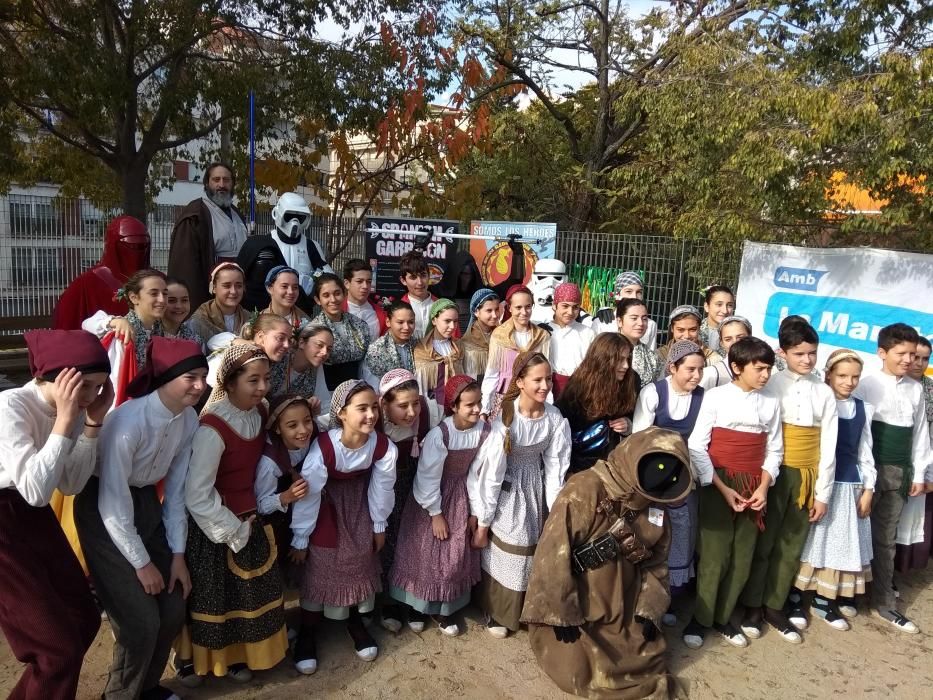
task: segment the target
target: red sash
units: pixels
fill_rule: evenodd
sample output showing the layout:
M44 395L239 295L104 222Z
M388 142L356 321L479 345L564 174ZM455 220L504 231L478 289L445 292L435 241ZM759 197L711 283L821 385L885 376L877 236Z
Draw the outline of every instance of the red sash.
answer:
M323 461L328 473L328 479L347 480L368 477L374 464L385 456L389 445L389 440L383 433L376 433L376 445L370 467L364 470L349 472L339 472L336 468L336 457L333 444L327 431L318 436L318 445L322 453ZM309 543L322 548L336 548L338 544L337 539L337 520L336 509L325 488L322 493L319 514L315 528L310 537Z
M713 427L708 452L714 467L723 469L733 483L736 490L742 498L748 499L761 483L762 466L765 460L767 433L751 433L718 427ZM764 510L750 513L756 521L760 530L764 529Z

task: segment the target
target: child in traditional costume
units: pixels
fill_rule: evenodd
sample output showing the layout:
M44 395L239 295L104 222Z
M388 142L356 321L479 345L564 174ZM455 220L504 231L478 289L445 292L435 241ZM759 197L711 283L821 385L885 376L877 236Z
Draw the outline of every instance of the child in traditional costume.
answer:
M555 287L553 301L553 322L540 325L551 334L549 350L549 360L554 370L553 379L554 383L553 396L556 401L572 376L583 360L596 335L591 328L586 327L577 320L582 300L582 295L577 285L565 282Z
M273 527L278 551L279 566L286 585L301 578L289 576L291 567L288 557L291 539L291 520L293 504L308 494L308 484L300 473L301 465L319 431L312 415L312 407L307 399L297 394L282 394L270 401L269 416L266 422L267 440L263 453L258 465L254 487L258 513Z
M75 697L83 659L99 628L100 618L85 576L49 504L55 488L68 495L81 492L94 470L98 451L98 432L114 398L108 355L95 336L84 331L42 330L24 333L33 380L22 387L0 392L0 421L4 427L0 442L0 579L0 625L12 653L26 668L8 697L17 700L47 699L68 700Z
M470 517L467 476L489 431L489 424L480 420L481 392L475 380L465 375L455 375L445 385L445 411L448 417L429 433L424 442L412 492L405 504L399 532L399 543L389 578L391 597L410 608L409 622L420 619L423 625L425 615L433 616L443 634L457 637L461 630L453 615L469 603L471 589L480 579L480 556L471 545L476 520Z
M825 370L826 382L834 394L837 406L838 426L835 454L835 482L825 517L811 525L801 557L801 564L794 583L798 590L815 592L810 610L835 629L848 630L849 624L845 618L856 615L855 596L864 594L867 582L871 581L871 529L869 517L877 474L872 453L871 420L872 408L852 395L860 380L863 363L859 355L853 351L841 349L833 352L828 358Z
M727 353L728 349L720 351L720 336L719 329L723 320L733 315L735 310L735 295L729 287L722 285L712 285L703 290L704 298L704 308L705 316L700 324L699 333L699 344L722 354Z
M343 306L343 310L350 313L366 323L370 331L370 337L373 342L385 333L388 327L388 321L386 311L376 296L372 294L373 280L373 273L370 265L367 261L357 258L346 261L343 270L343 277L346 294Z
M149 341L146 366L126 390L131 399L113 411L101 432L97 475L76 499L74 516L97 595L109 619L116 643L103 698L169 698L172 692L159 684L173 644L185 622L186 600L192 586L185 559L187 532L184 491L191 453L191 442L198 427L198 417L193 407L199 402L206 387L207 361L197 343L155 336ZM157 486L164 478L164 496L161 501Z
M436 298L429 290L429 271L427 262L420 251L412 250L402 256L399 262L399 281L406 291L401 300L411 306L415 315L415 323L414 340L420 340L430 328L430 309Z
M264 351L270 362L270 386L282 386L290 363L290 356L293 350L292 344L294 331L289 322L280 316L270 313L258 313L253 315L241 330L239 337L229 337L229 334L221 334L212 340L216 341L226 335L229 340L220 344L209 357L209 368L208 383L213 387L225 352L233 344L249 344L257 346Z
M494 330L490 338L488 361L482 384L484 414L492 418L498 414L502 396L510 384L515 360L520 353L540 353L548 358L550 351L550 334L530 321L534 302L531 291L523 285L513 285L505 295L506 315L504 322Z
M725 358L704 368L700 386L707 390L730 383L733 379L726 357L731 346L738 340L752 335L752 325L746 318L739 316L728 316L719 323L718 331L719 341L718 352Z
M597 461L606 457L632 430L632 419L639 390L639 377L630 367L632 345L623 335L615 333L600 333L591 344L583 361L571 377L560 398L554 403L568 421L571 433L570 471L574 473L588 469Z
M701 319L701 315L698 309L691 305L680 305L672 310L669 316L669 341L663 346L657 349L657 353L664 368L669 364L667 358L673 343L682 340L687 340L701 345L702 350L707 366L714 365L723 359L721 355L703 344L699 334Z
M225 332L239 334L251 315L241 304L245 287L245 272L234 262L221 262L211 271L209 290L213 298L199 306L191 316L190 323L192 328L205 342L217 334Z
M613 294L613 300L617 303L625 299L636 299L644 302L644 287L642 275L635 270L619 272L614 281ZM647 349L653 352L657 350L657 323L652 319L648 318L640 339Z
M748 639L729 620L748 577L759 532L764 526L764 511L769 487L777 477L783 453L780 400L763 390L768 381L774 361L774 351L757 338L743 338L730 348L729 361L735 379L730 384L705 392L699 415L688 442L692 463L700 485L698 549L700 554L697 576L697 593L694 617L683 631L683 642L692 649L702 646L706 634L712 626L733 646L748 646Z
M358 657L372 662L378 654L378 647L364 625L361 614L373 611L376 593L381 590L379 552L384 545L387 520L394 502L396 447L386 436L376 431L380 405L374 390L361 380L350 380L337 387L332 396L330 430L320 435L305 459L301 474L309 484L308 495L295 504L292 521L292 556L295 563L306 562L301 594L301 628L293 657L300 673L313 673L317 666L316 631L322 618L345 620Z
M444 386L446 379L462 372L462 353L459 341L454 337L458 321L458 315L456 303L448 299L438 299L431 307L429 315L430 329L416 345L414 355L414 373L418 381L421 393L439 406L443 406Z
M878 336L878 354L882 362L881 371L864 377L853 394L874 408L871 424L875 464L878 473L871 514L872 536L872 607L879 617L903 632L919 633L919 626L897 610L893 576L897 527L908 497L923 494L925 482L933 482L933 461L922 387L909 373L919 336L915 329L903 323L896 323L882 328Z
M487 616L487 630L495 638L505 638L510 630L517 631L532 565L532 559L544 522L546 511L553 503L564 481L570 462L570 431L568 423L557 408L546 402L551 390L551 366L541 352L525 352L517 357L510 373L510 384L503 397L501 416L495 420L489 437L482 446L476 467L470 470L468 485L472 513L479 520L472 544L482 550L482 579L477 592L478 603Z
M410 304L400 301L394 301L387 310L388 331L369 345L362 367L362 379L375 388L387 372L394 369L403 369L409 372L414 372L414 354L417 343L413 338L415 327L415 316Z
M500 299L492 289L482 288L474 292L469 304L470 316L466 331L460 342L463 354L463 370L465 374L476 377L478 383L482 384L488 361L490 336L499 323Z
M658 626L670 600L667 588L667 565L670 530L664 508L683 500L694 487L686 445L676 433L651 426L628 439L604 461L569 479L554 503L537 546L521 620L529 624L530 643L541 668L565 692L591 698L666 698L675 694L674 682L667 671L665 660L666 642Z
M785 641L799 644L803 639L797 630L806 628L807 622L797 591L793 597L789 614L784 611L799 567L800 555L812 523L817 523L824 517L833 491L838 417L835 398L831 389L811 372L815 365L819 338L815 330L808 325L792 325L779 332L781 354L788 368L771 376L768 391L780 399L784 453L780 475L769 490L764 530L757 542L751 572L740 599L746 610L741 626L745 635L755 640L760 636L762 620L774 627Z
M297 330L303 322L309 319L307 314L297 306L301 290L299 282L300 275L297 271L286 265L278 265L269 270L265 279L265 286L270 298L270 305L261 313L273 313L286 319L293 329ZM323 273L331 275L335 279L338 279L330 273Z
M319 371L331 354L334 344L333 332L327 327L313 322L306 322L297 333L297 347L281 362L273 364L271 371L271 383L269 396L274 397L284 394L295 394L311 399L315 396ZM315 413L320 413L319 399L313 398Z
M325 326L333 333L334 343L329 358L319 369L315 390L323 408L330 405L331 392L342 382L359 379L361 375L361 366L371 340L369 328L365 322L342 309L345 296L343 284L337 276L330 273L323 273L315 279L312 295L314 302L321 307L321 312L313 319L316 324ZM326 422L326 410L323 422Z
M384 374L379 385L381 420L380 430L396 445L397 452L394 505L387 521L385 544L381 551L382 571L386 592L389 573L393 565L403 508L410 498L419 460L421 444L429 433L442 419L443 415L437 403L426 399L420 392L414 375L403 369L394 369ZM390 602L382 606L380 622L385 629L394 633L400 630L405 616L400 606ZM421 632L424 627L424 618L417 615L408 615L408 624L414 631Z
M704 391L699 385L705 360L700 346L687 339L674 343L668 356L670 360L666 377L647 386L641 391L636 405L633 430L637 433L653 425L673 431L681 435L685 445L693 430L703 401ZM694 560L698 521L698 494L692 490L685 501L667 506L667 512L671 525L671 539L668 564L671 596L683 595L690 581L695 577ZM673 626L677 621L673 611L668 611L663 620L666 625Z
M190 332L192 327L190 317L191 313L190 302L190 294L186 285L176 278L166 277L166 284L167 289L166 298L166 306L162 321L165 338L177 338L185 335L186 331L181 329L185 325ZM192 332L199 337L195 341L204 347L204 340L199 334Z
M226 351L217 375L216 385L202 413L192 446L192 453L185 488L185 504L192 518L188 530L187 555L192 583L187 631L177 647L176 663L181 662L179 674L185 686L197 685L208 673L245 683L253 677L251 671L271 669L284 658L288 646L284 616L281 576L276 565L277 555L273 529L258 516L254 487L257 468L266 443L265 423L267 411L264 401L269 382L269 359L259 347L249 344L234 344Z
M618 301L616 307L616 320L618 331L632 346L630 365L632 370L638 375L640 382L639 390L663 376L663 365L657 352L651 349L642 342L650 319L646 305L640 298L629 297Z

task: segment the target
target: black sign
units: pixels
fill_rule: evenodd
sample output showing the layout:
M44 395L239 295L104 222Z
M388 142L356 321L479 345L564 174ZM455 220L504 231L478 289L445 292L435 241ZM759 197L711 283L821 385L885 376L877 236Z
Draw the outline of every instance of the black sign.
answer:
M439 283L447 266L456 252L456 240L448 234L459 234L459 222L444 220L368 217L367 222L365 253L373 270L374 289L380 296L398 298L406 293L399 280L399 269L400 259L417 245L422 248L430 273L429 285Z

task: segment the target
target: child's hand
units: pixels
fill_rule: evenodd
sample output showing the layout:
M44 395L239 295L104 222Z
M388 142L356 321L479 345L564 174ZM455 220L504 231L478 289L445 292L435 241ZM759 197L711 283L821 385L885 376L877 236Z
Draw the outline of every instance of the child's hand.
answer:
M809 523L818 523L826 514L828 505L818 500L814 500L814 505L809 511Z
M438 514L431 517L432 533L438 540L443 541L447 539L449 535L448 526L443 514Z
M299 477L292 484L288 490L284 491L279 494L280 502L286 506L304 498L308 492L308 485L305 479Z
M137 577L145 592L150 595L158 595L165 587L164 580L160 572L154 563L150 562L140 569L136 569Z
M289 559L292 563L296 565L300 565L304 563L306 559L307 553L307 549L300 549L290 548Z
M126 319L121 317L113 317L107 326L114 331L115 338L123 342L130 342L135 340L135 335L132 327Z
M373 550L376 554L381 551L385 544L385 532L381 533L373 533Z
M56 412L56 417L66 423L66 432L70 431L80 412L79 398L82 381L82 373L74 368L69 368L60 372L54 381L54 392L53 396Z
M476 532L478 524L478 520L476 516L469 516L467 523L468 531L471 536Z
M746 507L756 511L762 511L767 502L768 484L764 482L752 493L750 498L746 502Z
M177 582L182 588L183 599L187 599L191 591L192 585L189 571L187 567L184 554L175 553L172 558L168 588L168 593L172 593Z
M472 548L477 549L482 549L488 546L489 542L488 535L489 527L478 526L474 532L471 544Z
M615 432L624 435L630 432L631 428L631 423L627 418L621 417L609 421L608 426Z
M873 491L865 489L862 493L857 502L857 511L858 517L863 519L869 517L872 509L873 495Z
M743 512L747 506L747 502L734 490L724 484L719 489L723 497L731 509L736 512Z
M111 380L109 377L102 386L98 395L86 410L87 419L98 424L103 423L104 419L111 407L115 396L114 388Z
M909 495L910 497L918 496L924 493L925 489L925 483L913 483L910 488Z
M312 396L307 399L307 401L311 409L312 416L315 417L319 416L321 412L321 406L320 399L314 396Z

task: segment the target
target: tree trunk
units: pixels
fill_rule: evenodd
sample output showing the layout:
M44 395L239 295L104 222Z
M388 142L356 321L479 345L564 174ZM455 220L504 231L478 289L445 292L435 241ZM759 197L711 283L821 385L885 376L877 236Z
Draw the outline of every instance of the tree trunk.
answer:
M147 223L146 198L146 189L149 167L149 163L142 163L139 158L125 167L120 174L122 183L123 193L122 209L124 214L135 217L144 223Z

